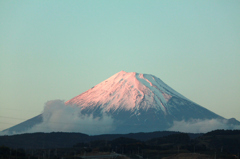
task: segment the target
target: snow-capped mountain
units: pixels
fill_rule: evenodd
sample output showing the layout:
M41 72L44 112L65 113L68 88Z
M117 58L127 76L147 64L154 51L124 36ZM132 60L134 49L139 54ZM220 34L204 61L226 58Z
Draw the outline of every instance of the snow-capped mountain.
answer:
M222 119L224 118L200 106L189 100L163 82L162 80L152 75L133 72L128 73L123 70L85 92L66 102L67 105L76 105L80 108L82 113L91 114L98 116L105 114L109 115L113 117L116 125L115 133L139 132L164 130L170 127L173 123L173 121L196 119Z
M113 121L114 130L112 129L107 133L120 133L143 132L166 130L173 126L175 121L207 120L217 119L219 120L223 120L228 124L228 120L191 101L170 87L157 77L149 74L142 74L134 72L127 72L121 71L83 93L65 102L66 107L74 107L74 112L71 113L76 115L76 113L87 116L91 116L95 119L101 120L104 116L109 116ZM44 122L47 122L45 113L22 123L6 130L6 131L11 132L29 129L29 128L34 126L33 122L37 124ZM232 118L230 124L234 123L239 125L239 122ZM84 127L85 125L78 124L74 126ZM62 128L61 131L65 131Z

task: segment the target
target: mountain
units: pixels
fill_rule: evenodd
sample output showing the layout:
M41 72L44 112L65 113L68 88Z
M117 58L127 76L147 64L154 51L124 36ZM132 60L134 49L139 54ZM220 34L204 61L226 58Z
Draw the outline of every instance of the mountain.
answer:
M113 121L114 130L112 130L108 133L120 133L143 132L149 132L162 130L166 130L173 126L174 121L189 121L194 119L199 120L212 120L210 119L226 120L226 119L191 101L170 87L157 77L149 74L142 74L134 72L129 72L121 71L83 93L65 102L65 105L70 107L74 106L78 108L82 115L93 116L94 119L98 118L100 119L106 116L112 117ZM41 115L6 130L9 132L18 132L21 127L25 129L32 127L34 122L40 123L42 122ZM239 121L232 119L228 123L234 123L239 125ZM30 125L27 128L26 125Z
M222 119L224 118L194 103L170 87L157 77L147 74L141 74L134 72L128 73L123 70L85 92L66 102L69 105L76 105L80 108L82 113L98 115L105 114L112 116L116 122L117 127L114 133L142 132L164 130L168 129L173 123L173 121L196 119Z

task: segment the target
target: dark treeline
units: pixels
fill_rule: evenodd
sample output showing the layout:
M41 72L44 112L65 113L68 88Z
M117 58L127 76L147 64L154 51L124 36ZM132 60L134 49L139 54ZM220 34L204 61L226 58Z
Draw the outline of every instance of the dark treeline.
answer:
M0 145L4 145L13 148L36 149L43 148L62 148L71 147L76 144L79 143L87 143L91 141L100 140L106 140L110 141L120 137L123 137L130 138L142 141L146 141L155 138L166 136L173 134L177 134L180 132L163 131L159 131L157 132L140 133L120 134L112 134L96 135L92 136L80 133L67 133L63 132L41 133L35 133L23 134L7 136L0 136ZM203 134L198 134L188 133L191 138L195 138L202 135Z
M238 158L240 150L240 130L218 130L203 134L194 134L175 132L168 132L136 133L122 135L118 134L90 136L85 134L77 133L38 133L7 136L1 136L0 139L0 150L0 158L9 158L10 154L14 159L14 156L18 156L17 158L39 158L60 158L64 156L69 158L73 157L77 154L82 155L99 152L103 153L103 152L123 154L128 156L131 158L162 158L173 155L180 154L203 154L211 158L223 158L227 159L234 158Z

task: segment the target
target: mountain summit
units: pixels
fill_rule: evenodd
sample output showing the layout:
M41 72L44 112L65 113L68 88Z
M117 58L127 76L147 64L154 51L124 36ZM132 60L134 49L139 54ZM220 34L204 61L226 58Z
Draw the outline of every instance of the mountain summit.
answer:
M61 102L49 108L45 106L44 113L6 130L10 133L26 131L33 128L38 131L43 127L47 128L47 130L75 132L83 130L75 128L84 128L89 129L93 127L89 123L91 120L95 125L102 125L97 122L100 121L112 123L111 128L107 133L119 133L146 132L168 130L178 122L204 121L211 120L221 120L224 124L239 125L238 120L228 120L191 101L170 87L157 77L149 74L140 74L142 73L120 71L106 80L102 82L83 93L69 100L60 108ZM50 129L50 125L56 126L62 119L65 124L66 118L75 124L65 131L66 124L59 129ZM82 120L83 120L87 117L92 117L87 123L83 124ZM96 129L94 134L99 134L99 129ZM43 126L36 129L38 125ZM72 123L68 123L67 126L71 124Z
M158 78L152 75L145 74L141 74L134 72L129 73L122 71L104 81L85 92L81 94L66 102L66 104L74 104L79 106L82 110L89 109L93 109L100 108L102 112L112 112L130 111L138 114L140 109L146 111L150 109L155 109L156 111L160 111L165 115L172 113L168 106L168 101L173 97L181 98L186 100L188 99L175 91Z

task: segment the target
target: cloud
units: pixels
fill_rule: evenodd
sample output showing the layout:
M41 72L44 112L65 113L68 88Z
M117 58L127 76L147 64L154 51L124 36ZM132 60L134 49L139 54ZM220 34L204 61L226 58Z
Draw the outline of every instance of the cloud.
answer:
M203 120L197 119L193 119L189 121L183 121L185 120L179 121L174 121L172 127L167 130L172 131L188 132L195 133L205 133L213 130L220 129L240 129L240 126L238 125L232 125L228 124L226 119L209 119Z
M105 114L103 116L99 117L94 117L92 114L88 115L84 115L81 113L81 109L76 106L65 105L63 100L53 100L46 103L42 114L43 118L43 122L37 125L36 125L26 132L24 133L41 132L78 132L85 133L91 135L108 133L114 130L113 121L113 119Z

